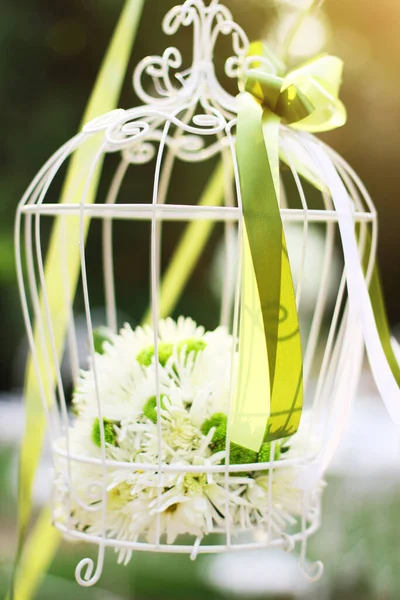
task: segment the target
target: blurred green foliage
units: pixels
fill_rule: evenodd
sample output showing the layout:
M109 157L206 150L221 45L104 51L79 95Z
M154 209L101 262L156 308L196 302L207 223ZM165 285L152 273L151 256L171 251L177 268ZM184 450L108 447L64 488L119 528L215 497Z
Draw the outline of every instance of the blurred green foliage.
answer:
M16 375L13 367L15 356L24 334L16 284L13 244L13 223L17 204L27 186L46 159L76 131L104 52L122 6L122 1L92 0L82 2L54 3L47 0L20 0L17 7L9 0L0 5L0 114L4 121L2 125L5 132L0 143L0 384L0 391L22 383L22 369ZM139 277L135 282L134 306L130 305L132 280L126 282L127 292L126 303L122 292L120 310L126 310L133 322L138 322L146 307L148 282L147 262L148 250L146 226L136 236L128 255L124 244L133 238L129 228L121 226L121 255L117 268L122 288L132 269L132 257L136 257L135 268ZM129 68L120 105L127 108L138 103L131 86L131 74L136 63L148 53L162 53L167 43L161 31L162 16L174 4L173 0L148 3ZM208 165L189 180L181 164L177 170L171 194L179 193L180 200L189 199L190 193L200 194L209 171ZM143 198L148 195L153 174L152 165L145 165L135 180L135 190L138 197ZM97 263L100 229L93 225L91 234L92 244L88 244L88 265ZM183 33L180 45L190 57L191 37L188 31ZM254 11L262 16L251 29L254 37L265 20L265 8ZM112 158L110 158L99 193L104 193L108 174L112 172ZM60 177L51 192L51 200L57 203L61 182ZM166 237L163 263L168 259L173 247ZM170 229L171 240L181 231L182 227L172 225ZM131 198L132 187L126 186L121 198ZM45 248L50 223L45 223L43 237ZM210 313L210 303L200 313ZM199 265L199 272L204 271L204 265ZM198 277L199 288L204 282ZM196 290L192 294L195 304ZM211 255L205 252L205 260ZM100 277L97 286L101 285Z
M42 164L58 147L75 133L104 52L122 6L121 0L73 0L67 3L55 3L50 0L19 0L18 6L11 0L3 0L0 7L0 115L3 134L0 145L0 390L22 384L22 369L14 370L15 357L24 335L16 285L13 246L13 225L16 206L25 189ZM398 236L400 205L396 200L399 178L396 149L399 141L398 129L394 126L400 115L400 84L396 29L393 24L400 15L399 5L391 0L385 0L378 5L370 0L347 0L345 10L342 3L326 2L327 49L343 57L346 63L343 97L349 112L349 122L345 128L325 136L356 168L372 193L381 215L380 254L383 280L392 325L400 320L400 306L398 301L400 266ZM124 233L122 225L117 277L121 283L121 310L126 312L135 324L146 309L148 282L148 247L146 226L134 238L127 225ZM161 31L162 16L176 1L147 2L120 103L125 108L138 104L131 86L131 74L136 63L145 55L161 53L169 42ZM238 0L225 1L251 39L268 36L282 2L250 0L244 4ZM219 235L217 230L193 276L186 300L191 301L194 315L210 328L214 324L210 316L215 309L213 299L203 291L212 250ZM205 163L194 171L179 163L175 170L170 196L184 203L199 197L212 167ZM122 201L129 201L133 187L140 201L147 201L153 172L152 164L141 168L140 177L130 178L122 191ZM171 224L163 242L163 265L167 262L183 225ZM177 43L190 65L191 31L181 31ZM98 253L98 238L95 230L88 251L89 264L96 264ZM229 47L223 41L218 48L217 68L220 73ZM113 169L111 157L106 168L100 194L106 190L107 176ZM134 306L131 296L133 258L136 272ZM51 200L56 201L61 179L52 194ZM231 92L235 93L235 82L225 81ZM98 290L102 284L99 276Z

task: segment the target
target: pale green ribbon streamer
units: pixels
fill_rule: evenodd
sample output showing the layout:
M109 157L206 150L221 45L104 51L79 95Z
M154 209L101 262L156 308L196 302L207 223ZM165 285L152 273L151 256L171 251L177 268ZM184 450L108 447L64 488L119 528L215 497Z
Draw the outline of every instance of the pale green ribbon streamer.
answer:
M400 386L400 366L395 355L391 341L391 334L381 284L378 264L376 262L373 272L370 286L369 287L369 293L376 324L380 340L391 370L399 388Z
M320 56L302 65L285 76L281 75L281 63L264 47L258 43L250 49L257 67L248 72L244 92L237 97L239 102L236 147L243 211L242 262L242 285L237 386L233 404L230 432L232 441L257 452L264 441L275 440L294 434L299 425L303 400L302 351L293 281L279 208L279 127L281 122L296 128L311 132L324 131L343 125L346 120L346 110L338 98L343 64L337 57ZM274 75L259 66L262 55L278 69Z
M161 282L160 291L160 301L159 310L160 318L163 319L171 315L201 255L203 249L209 238L215 224L213 221L196 220L188 224L172 256ZM224 174L224 166L222 160L215 168L207 183L197 206L219 206L223 204L225 187ZM143 319L143 323L151 325L151 306L149 306Z
M24 550L31 513L33 481L40 458L45 427L44 419L36 373L31 359L28 359L25 392L26 420L25 431L21 452L19 476L19 538L9 598L19 600L28 599L33 594L35 585L40 579L39 570L43 568L44 561L36 561L32 553L38 551L29 543ZM83 118L83 124L115 108L117 104L145 0L127 0L105 56ZM68 312L60 292L63 287L62 278L67 277L72 298L74 296L80 271L80 251L77 242L79 230L79 219L69 218L67 223L56 222L51 239L45 267L45 276L51 316L58 354L62 354L67 330ZM75 152L68 171L60 202L79 203L81 199L87 172L99 147L99 138L94 136ZM33 532L34 539L40 539L53 550L46 557L48 563L57 546L58 532L48 527L44 519L39 519ZM68 272L60 271L60 252L65 234L68 239ZM96 171L90 190L86 198L86 203L94 201L101 170L100 166ZM46 367L39 334L35 330L35 342L38 352L39 367L43 374ZM55 370L51 373L54 380L47 385L55 384ZM46 396L50 399L52 395L47 387ZM46 314L41 300L41 314ZM31 579L31 586L27 585L27 578ZM32 567L27 571L29 565L37 566L36 570ZM76 181L80 181L81 185L76 187Z
M376 261L374 267L372 274L371 281L369 288L369 294L380 341L390 368L399 388L400 386L400 366L395 355L391 341L391 334L385 304L381 283L378 263ZM371 234L368 232L366 240L365 257L363 262L364 272L367 270L368 262L371 252Z

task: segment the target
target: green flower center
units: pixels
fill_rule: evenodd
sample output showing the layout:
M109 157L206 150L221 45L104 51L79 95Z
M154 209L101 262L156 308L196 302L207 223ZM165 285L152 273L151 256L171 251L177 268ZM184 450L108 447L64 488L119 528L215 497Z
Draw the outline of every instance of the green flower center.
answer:
M168 343L160 342L158 345L158 351L159 363L164 367L171 356L173 351L173 345ZM154 354L154 345L148 347L144 349L138 354L136 358L140 365L146 367L150 366L153 360Z
M116 424L109 420L104 418L103 420L104 436L106 444L117 446L117 438L114 426ZM93 425L92 430L92 440L94 444L100 448L101 446L101 432L100 423L98 418L96 418Z
M207 345L202 339L194 338L192 339L184 340L178 343L177 348L179 355L185 347L185 355L187 356L192 353L194 353L194 357L196 357L198 353L203 351Z
M271 448L272 442L265 442L261 447L259 452L258 455L258 462L269 462L271 459ZM277 442L275 443L274 454L274 461L279 460L281 452L280 444Z
M93 332L93 340L95 352L99 354L104 354L104 343L107 342L112 343L112 332L108 328L104 327L97 328Z
M143 410L143 414L150 420L154 423L157 423L157 398L158 397L154 396L147 400ZM165 398L170 399L166 396L162 396L160 400L160 405L162 409L165 409L165 404L163 400Z
M194 339L183 340L177 344L177 349L179 356L184 348L185 350L185 356L187 356L193 352L195 358L199 352L203 351L206 347L206 343L201 339L193 338ZM174 345L170 343L160 342L158 345L158 351L159 363L164 367L171 356L172 357ZM142 350L136 357L140 365L146 367L151 366L155 352L153 344Z
M226 449L227 417L224 413L216 413L205 421L201 427L201 430L204 435L208 435L209 431L214 427L216 428L215 432L209 447L215 453L222 451ZM247 464L256 463L258 457L257 452L253 451L231 441L230 446L229 462L231 465L236 464Z
M188 492L195 494L200 494L203 492L203 488L207 483L207 474L195 474L187 473L184 478L184 484Z
M230 444L230 451L229 464L249 464L259 462L269 462L271 458L271 442L264 442L258 453L232 442ZM216 428L213 437L209 446L214 454L226 449L227 417L224 413L215 413L201 425L201 430L204 435L208 435L209 431L214 427ZM281 449L280 443L276 441L274 452L274 460L279 460L281 453L287 450L287 448Z

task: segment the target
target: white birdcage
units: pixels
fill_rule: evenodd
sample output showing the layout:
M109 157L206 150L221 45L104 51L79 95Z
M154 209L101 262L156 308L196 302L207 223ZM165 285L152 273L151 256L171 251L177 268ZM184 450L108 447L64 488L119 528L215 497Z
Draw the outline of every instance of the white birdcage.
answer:
M152 463L134 462L108 456L103 406L105 401L93 339L92 289L104 278L105 326L118 332L119 281L114 255L119 242L115 232L121 221L135 233L147 224L150 246L150 302L154 336L154 353L158 356L160 340L159 333L162 229L170 222L200 221L223 224L225 241L220 322L232 336L229 372L234 363L238 333L240 294L240 242L238 261L232 253L232 241L241 230L243 217L235 151L236 98L225 91L217 78L213 63L214 51L219 36L231 37L234 55L225 62L225 75L236 79L246 70L249 42L244 32L232 19L230 12L216 1L190 0L168 12L162 25L166 35L176 34L180 27L193 27L194 39L192 67L179 73L184 60L177 48L168 48L161 57L149 56L138 64L133 79L135 92L144 104L129 110L117 110L95 119L53 156L36 177L19 205L16 228L17 262L24 314L50 430L54 463L53 524L68 538L95 543L99 548L98 564L87 558L77 565L76 576L80 585L93 585L101 576L105 547L115 547L123 561L135 550L197 554L263 548L271 545L292 551L299 542L304 570L307 540L320 526L320 505L324 472L337 446L348 417L361 370L364 342L357 306L362 259L367 252L364 287L371 277L377 242L376 212L363 184L340 156L313 136L280 126L280 152L288 168L282 175L281 214L286 231L295 223L302 229L302 242L291 258L296 267L296 299L300 317L304 360L305 411L296 440L296 452L276 456L273 441L269 461L250 464L214 464L206 459L194 465L167 463L162 459L161 419L157 420L158 459ZM169 543L165 536L166 516L162 509L135 514L150 521L155 533L150 541L144 531L134 535L127 520L116 535L118 514L111 514L110 472L118 470L121 483L138 472L156 478L156 502L169 487L169 482L191 474L209 485L218 478L218 493L223 495L223 508L213 509L205 531ZM78 296L84 309L101 444L96 456L86 455L85 444L77 445L63 365L68 364L76 387L80 369L88 366L78 349L76 319L79 308ZM195 197L184 203L166 201L174 162L191 163L190 170L221 155L226 189L222 206L197 205ZM60 306L68 315L66 345L59 357L56 343L63 334L56 313L50 311L43 259L46 224L53 219L65 234L58 254L60 272L65 274L58 292ZM53 186L64 165L87 141L96 139L97 150L83 180L76 182L80 203L51 203ZM312 276L319 278L313 308L302 309L303 290L307 288L310 242L315 232L324 239L321 266ZM91 180L103 159L113 153L120 157L108 193L93 204L88 202ZM102 223L101 238L98 243L99 264L88 268L85 239L88 223ZM81 284L75 294L68 276L70 246L80 245ZM298 175L294 158L300 151L310 177L322 183L322 193L314 193L309 207L309 187ZM154 170L151 202L145 204L135 190L145 164ZM264 493L253 513L246 513L247 494L256 489L254 475L263 472ZM160 393L160 366L157 360L152 363L158 415L162 409ZM130 178L130 203L119 203L120 192L133 169L137 178ZM152 79L154 96L142 86L143 74ZM308 575L318 577L323 569L321 563L310 566ZM77 509L87 514L91 527L76 519ZM132 272L143 265L139 255L129 261ZM79 221L79 236L71 240L72 223ZM341 264L342 276L336 282L334 262ZM52 391L52 369L56 374L57 388ZM248 473L240 485L231 481ZM136 499L129 491L126 505ZM337 251L339 244L345 261Z

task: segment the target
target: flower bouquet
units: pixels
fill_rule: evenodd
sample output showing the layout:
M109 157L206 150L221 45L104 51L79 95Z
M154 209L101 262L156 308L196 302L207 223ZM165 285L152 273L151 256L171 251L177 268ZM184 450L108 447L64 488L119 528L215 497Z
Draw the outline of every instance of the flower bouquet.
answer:
M55 515L56 525L92 536L101 536L105 527L107 537L115 540L120 561L129 562L132 550L140 542L173 544L181 534L189 534L200 540L208 534L225 532L228 526L232 533L254 531L260 540L279 535L296 522L303 509L303 493L295 482L297 472L294 467L272 468L278 462L290 463L299 453L300 435L274 442L264 442L258 453L229 441L228 426L232 373L237 361L232 337L223 326L207 332L191 319L180 317L177 322L167 319L159 322L157 352L154 347L154 331L148 326L132 329L127 323L118 335L107 332L96 335L95 363L87 371L82 371L73 398L75 421L66 435L56 441ZM104 500L100 483L103 469L106 469L106 495ZM98 395L100 400L102 424L99 418ZM118 540L129 543L119 548Z

